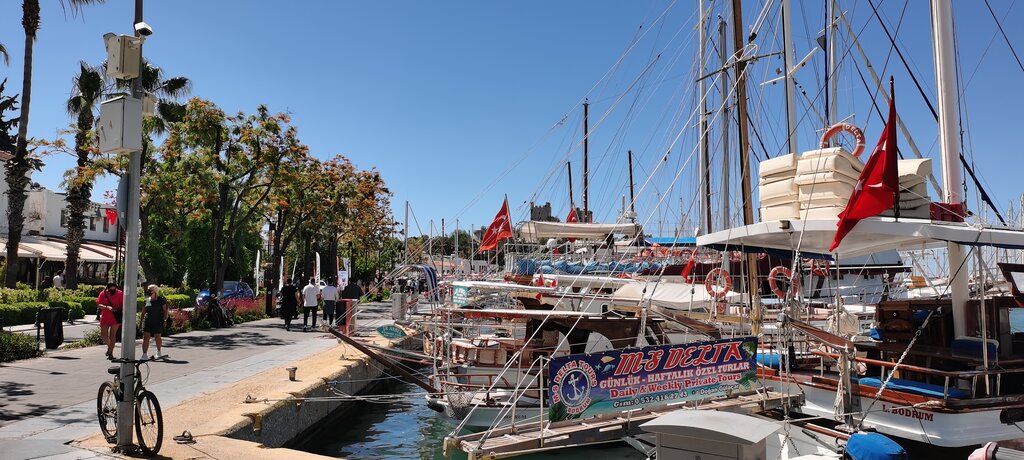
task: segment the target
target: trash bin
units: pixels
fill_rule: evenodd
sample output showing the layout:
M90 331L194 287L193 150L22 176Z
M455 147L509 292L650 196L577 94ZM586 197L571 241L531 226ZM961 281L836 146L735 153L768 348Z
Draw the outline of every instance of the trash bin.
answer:
M43 327L43 334L46 349L57 349L64 342L63 323L66 313L64 308L41 308L37 314L37 325L41 323Z

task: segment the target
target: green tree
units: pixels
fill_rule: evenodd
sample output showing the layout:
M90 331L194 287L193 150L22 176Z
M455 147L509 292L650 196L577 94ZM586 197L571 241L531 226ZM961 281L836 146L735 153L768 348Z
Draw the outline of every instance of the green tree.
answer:
M33 49L34 43L40 24L40 7L39 0L23 0L23 12L22 23L25 34L22 100L16 147L13 158L7 161L5 176L8 186L8 237L6 249L7 268L5 278L6 287L15 288L19 273L17 269L18 251L24 226L24 206L27 195L26 190L29 180L28 174L33 169L41 169L41 161L37 158L31 158L28 149L28 130L31 96ZM104 0L65 0L74 14L86 5L102 3Z
M80 73L73 78L72 91L74 95L67 102L67 113L76 120L75 139L76 166L69 178L66 197L68 214L66 235L67 247L65 270L65 277L68 289L77 289L77 278L80 247L84 236L85 224L85 213L90 209L92 188L96 171L90 167L91 158L97 151L93 144L93 128L95 120L94 109L102 96L104 87L103 80L98 70L89 66L84 61L80 63Z

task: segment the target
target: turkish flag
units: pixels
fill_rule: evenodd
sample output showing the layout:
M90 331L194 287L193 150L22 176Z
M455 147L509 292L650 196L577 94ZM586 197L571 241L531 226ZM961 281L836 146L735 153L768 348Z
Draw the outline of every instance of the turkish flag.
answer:
M566 223L578 223L578 218L577 213L575 207L571 207L570 212L566 218ZM568 238L568 242L574 242L577 240L574 238Z
M691 283L690 275L695 264L695 260L696 248L690 251L690 256L681 274L682 277L686 283Z
M105 208L105 217L108 223L108 224L113 225L117 220L117 212L116 210L111 208L107 208L106 210Z
M890 101L888 118L882 134L867 163L862 172L846 207L839 215L838 230L828 251L834 251L840 244L842 240L856 225L862 219L875 216L888 209L892 208L899 195L899 184L897 159L896 114L892 79L890 79Z
M506 197L502 207L484 234L478 254L486 250L491 250L497 248L499 242L513 236L510 220L510 216Z

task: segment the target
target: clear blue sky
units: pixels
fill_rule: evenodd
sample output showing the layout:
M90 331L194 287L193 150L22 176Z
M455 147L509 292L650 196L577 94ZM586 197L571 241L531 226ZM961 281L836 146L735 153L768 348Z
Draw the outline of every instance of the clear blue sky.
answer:
M591 101L591 205L598 221L613 221L625 189L625 150L635 151L638 189L651 178L638 201L640 216L656 234L657 221L676 223L695 197L694 129L693 108L695 1L519 1L513 2L423 1L175 1L147 1L145 18L156 32L145 44L145 55L169 75L190 77L194 95L212 100L227 111L251 111L259 104L290 113L303 141L322 159L342 153L363 169L378 168L394 193L395 217L401 221L404 202L409 200L420 223L410 233L426 232L428 220L481 224L489 223L507 193L515 221L527 218L524 201L551 202L560 218L568 211L564 160L572 160L577 206L581 188L580 103L585 96ZM1023 76L982 2L957 2L956 10L967 99L968 140L985 180L1003 209L1022 192L1016 137ZM106 58L101 38L104 32L131 33L133 1L117 0L86 9L79 17L65 16L57 0L41 0L43 20L35 50L31 136L49 138L70 122L63 109L79 59L97 63ZM936 129L919 95L889 47L866 2L842 2L876 68L896 75L899 110L925 155L936 155ZM930 96L934 90L926 2L876 1L892 31L899 25L900 43ZM773 77L779 58L767 57L754 64L750 72L754 114L764 147L755 146L755 155L777 155L784 137L780 86L760 86ZM865 127L869 145L877 138L882 124L865 103L870 100L853 65L860 57L853 51L840 79L840 114ZM0 38L11 54L11 65L0 68L11 92L19 92L22 63L21 1L0 2ZM804 57L823 23L819 4L794 16L797 56ZM1023 9L1005 1L991 0L1014 45L1024 48ZM817 109L821 110L821 52L797 75ZM34 180L57 189L71 157L52 156ZM760 32L758 55L778 51L777 13L772 11ZM801 126L800 150L811 149L819 135L809 116ZM763 2L744 2L747 27L755 22ZM113 186L108 180L97 188L97 197ZM683 165L678 186L669 187ZM798 104L806 113L807 99Z

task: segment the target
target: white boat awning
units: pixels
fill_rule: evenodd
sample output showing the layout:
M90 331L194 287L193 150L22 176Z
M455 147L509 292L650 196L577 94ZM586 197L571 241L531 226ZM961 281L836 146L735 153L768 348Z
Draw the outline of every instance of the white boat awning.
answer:
M603 224L530 221L520 224L518 231L520 236L525 239L533 241L543 241L550 238L572 238L598 240L603 239L609 235L617 235L634 236L638 234L639 226L635 224Z
M22 258L62 262L66 260L67 250L66 244L63 240L24 235L19 244L18 256ZM102 243L94 242L83 242L79 251L79 258L81 262L114 263L115 248ZM1 238L0 243L6 245L6 238Z
M501 292L522 291L541 293L551 293L555 292L555 288L538 286L533 286L511 283L480 281L454 281L452 286L485 291L497 291Z
M836 252L844 256L858 256L889 250L912 250L943 246L948 242L974 246L989 246L1010 249L1024 249L1024 231L1016 230L974 227L963 223L933 222L929 220L875 217L861 220L843 240ZM697 237L697 244L717 249L760 248L790 251L798 249L805 253L827 254L836 232L838 219L810 220L800 220L795 219L763 222L721 231Z

